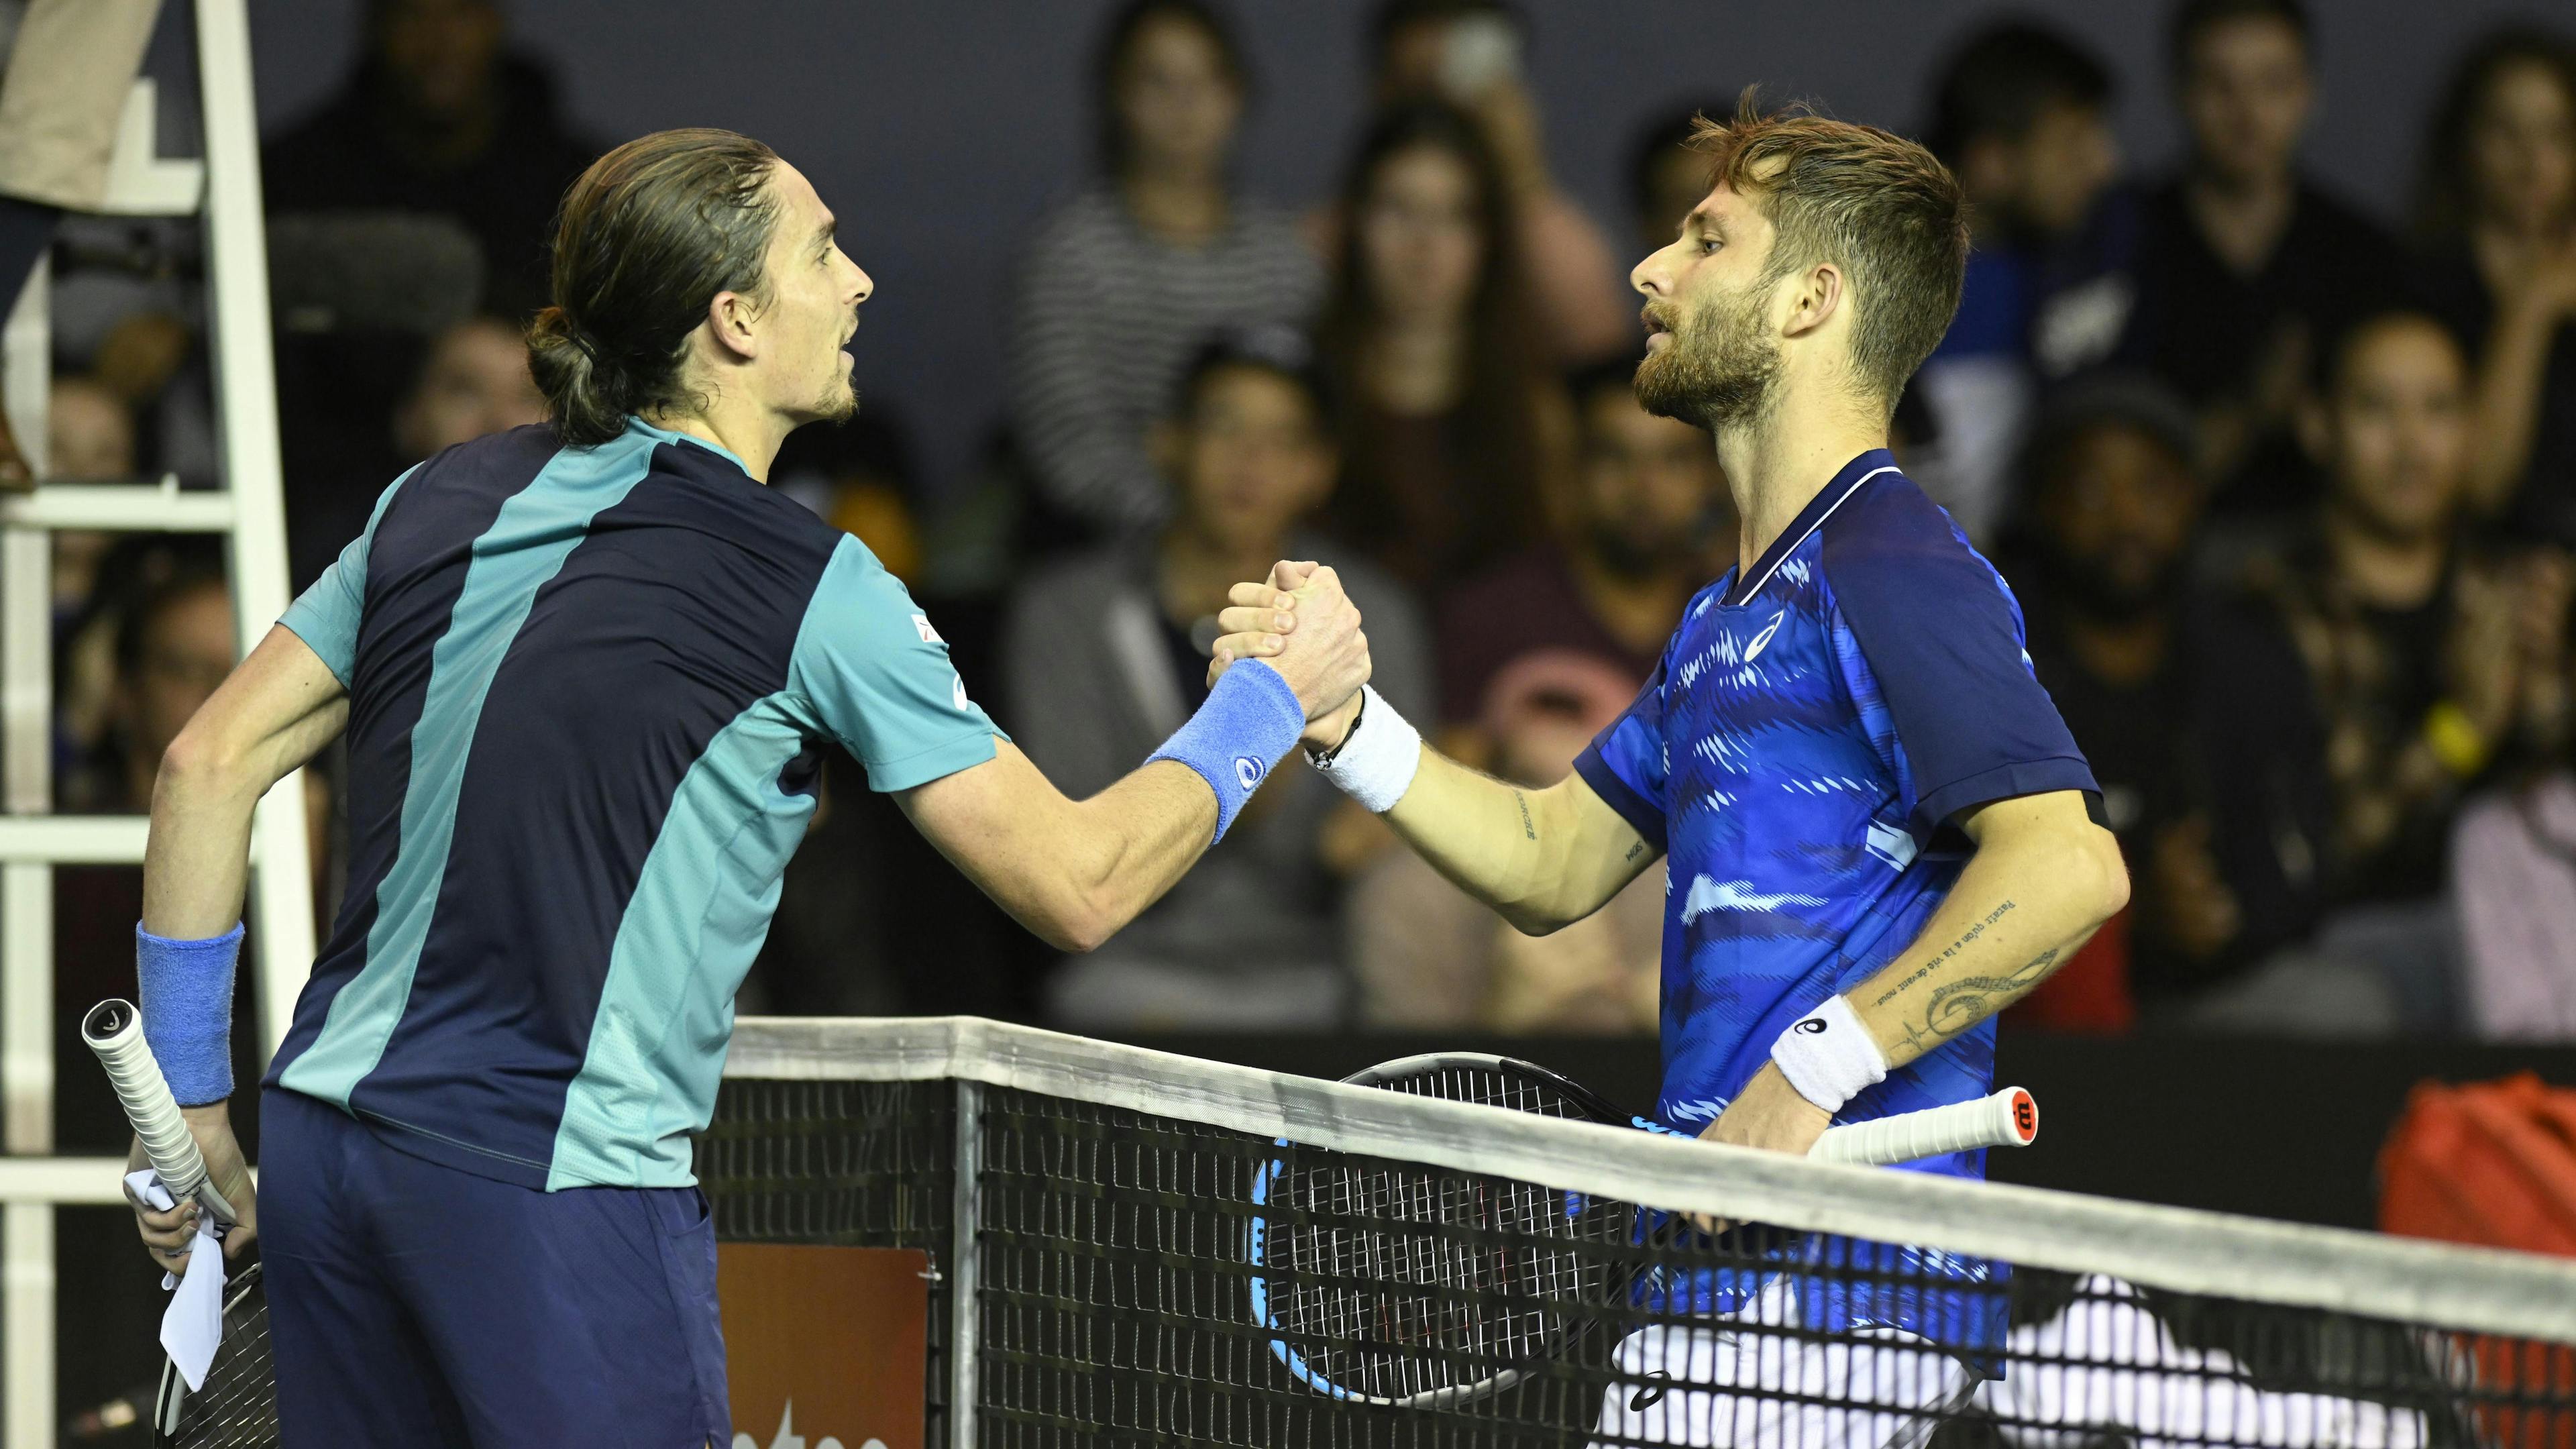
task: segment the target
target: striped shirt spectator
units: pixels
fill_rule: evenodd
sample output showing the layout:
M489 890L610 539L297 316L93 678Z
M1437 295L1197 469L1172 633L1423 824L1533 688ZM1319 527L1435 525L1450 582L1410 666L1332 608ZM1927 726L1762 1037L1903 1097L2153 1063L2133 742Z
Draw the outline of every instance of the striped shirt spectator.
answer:
M1102 184L1075 197L1045 222L1024 272L1013 363L1014 419L1042 490L1055 506L1115 534L1158 526L1172 509L1168 486L1147 455L1146 430L1171 407L1173 390L1194 351L1212 334L1307 321L1322 294L1323 276L1289 212L1237 198L1221 233L1194 250L1165 243L1140 228L1114 189Z

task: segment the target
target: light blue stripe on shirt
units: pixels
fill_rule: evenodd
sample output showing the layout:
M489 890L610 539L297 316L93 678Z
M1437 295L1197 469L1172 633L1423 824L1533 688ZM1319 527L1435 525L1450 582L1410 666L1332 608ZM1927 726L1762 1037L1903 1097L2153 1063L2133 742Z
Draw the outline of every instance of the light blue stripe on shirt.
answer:
M402 1015L445 876L460 790L486 693L540 590L585 537L592 517L620 501L648 472L652 452L665 438L634 428L596 449L559 450L529 485L504 503L490 528L477 541L448 629L435 644L421 715L411 734L411 775L404 795L397 856L378 889L365 964L333 997L321 1033L278 1079L281 1086L348 1108L355 1086L376 1067Z

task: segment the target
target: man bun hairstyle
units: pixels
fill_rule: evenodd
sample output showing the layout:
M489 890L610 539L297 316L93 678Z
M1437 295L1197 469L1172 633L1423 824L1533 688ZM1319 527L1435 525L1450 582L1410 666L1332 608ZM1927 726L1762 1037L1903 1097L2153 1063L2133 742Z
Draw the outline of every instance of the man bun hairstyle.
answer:
M1710 183L1758 201L1776 229L1775 242L1763 281L1766 286L1800 267L1828 261L1843 270L1855 310L1852 350L1859 382L1892 411L1907 382L1944 336L1960 301L1969 242L1966 201L1953 174L1921 144L1877 128L1831 119L1794 105L1766 113L1749 88L1729 121L1699 120L1689 144L1711 156Z
M567 190L554 220L550 306L540 309L528 331L529 365L565 444L593 448L622 434L628 416L690 402L681 375L688 341L719 292L759 294L765 283L764 260L779 208L766 185L780 158L765 144L729 131L703 128L661 131L623 144L595 161Z

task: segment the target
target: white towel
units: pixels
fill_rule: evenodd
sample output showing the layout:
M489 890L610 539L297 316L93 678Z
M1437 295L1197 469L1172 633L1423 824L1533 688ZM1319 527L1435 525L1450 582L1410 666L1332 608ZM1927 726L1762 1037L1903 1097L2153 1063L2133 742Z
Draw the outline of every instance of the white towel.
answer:
M214 1213L200 1211L196 1241L188 1257L184 1276L165 1273L162 1287L178 1289L164 1315L160 1340L171 1362L177 1366L191 1391L200 1390L223 1332L222 1313L227 1270L221 1246L216 1237ZM126 1175L127 1188L156 1210L168 1210L175 1201L156 1173L148 1169Z

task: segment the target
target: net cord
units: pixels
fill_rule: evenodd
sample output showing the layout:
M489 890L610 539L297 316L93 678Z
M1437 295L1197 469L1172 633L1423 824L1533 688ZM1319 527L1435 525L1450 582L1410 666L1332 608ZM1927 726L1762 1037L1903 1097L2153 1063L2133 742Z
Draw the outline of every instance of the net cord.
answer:
M1821 1162L1266 1071L970 1017L880 1019L743 1017L737 1022L725 1076L752 1080L953 1081L1014 1089L1373 1157L1418 1162L1664 1208L1939 1248L2080 1274L2103 1273L2168 1290L2353 1313L2449 1328L2576 1343L2576 1262L2047 1190ZM975 1118L960 1105L960 1146L967 1147Z

